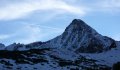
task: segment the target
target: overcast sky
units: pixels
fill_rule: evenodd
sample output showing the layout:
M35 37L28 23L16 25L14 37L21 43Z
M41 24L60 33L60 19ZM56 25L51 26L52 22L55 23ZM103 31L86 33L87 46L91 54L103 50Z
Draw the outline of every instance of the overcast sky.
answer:
M100 34L111 37L116 40L120 40L120 0L0 0L0 43L3 43L7 45L16 42L24 43L26 44L31 42L40 41L46 41L51 39L61 34L64 30L71 22L73 19L78 18L76 19L81 19L87 23L89 25L98 31Z

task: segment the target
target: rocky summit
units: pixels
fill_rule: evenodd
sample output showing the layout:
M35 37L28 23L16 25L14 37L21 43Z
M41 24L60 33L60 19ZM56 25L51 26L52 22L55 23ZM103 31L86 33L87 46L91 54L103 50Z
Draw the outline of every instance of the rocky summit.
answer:
M102 52L106 50L108 50L112 48L116 47L115 41L112 39L108 37L104 36L103 36L100 34L95 30L88 25L83 21L79 19L74 19L71 23L65 30L62 35L59 36L49 41L47 44L49 44L49 46L54 47L59 47L57 48L72 50L76 52L89 53Z

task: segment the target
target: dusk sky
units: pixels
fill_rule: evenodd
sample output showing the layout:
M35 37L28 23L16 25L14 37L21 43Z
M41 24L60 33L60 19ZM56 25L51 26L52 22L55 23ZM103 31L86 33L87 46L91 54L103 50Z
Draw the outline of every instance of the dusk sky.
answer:
M11 44L15 42L19 43L23 43L25 44L37 41L46 41L51 39L63 33L64 29L70 24L73 19L81 19L96 30L96 31L105 36L108 36L116 40L120 40L120 0L0 0L0 43L7 45Z

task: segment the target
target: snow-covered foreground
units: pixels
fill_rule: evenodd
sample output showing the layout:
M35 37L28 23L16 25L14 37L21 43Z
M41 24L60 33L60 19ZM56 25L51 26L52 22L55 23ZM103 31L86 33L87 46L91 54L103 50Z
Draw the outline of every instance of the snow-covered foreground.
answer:
M93 59L98 60L99 65L100 64L104 64L110 66L111 68L113 64L119 62L120 62L120 43L118 41L117 46L116 48L112 48L111 50L101 53L92 53L94 54L86 53L82 53L80 54L86 57L86 58L90 58Z
M107 70L105 69L110 70L111 68L112 67L107 64L105 64L101 63L100 65L99 61L103 59L101 58L99 58L97 54L94 54L94 57L88 58L89 53L88 55L84 54L81 54L81 55L74 52L67 50L55 49L45 48L47 49L43 48L45 49L33 49L26 51L4 51L6 50L0 51L0 69L3 70L86 70L90 69L95 70ZM94 60L95 55L96 57ZM101 53L100 53L101 55L103 54ZM86 57L87 55L87 59ZM84 56L81 56L82 55ZM92 58L94 59L91 59ZM100 59L97 59L98 58Z

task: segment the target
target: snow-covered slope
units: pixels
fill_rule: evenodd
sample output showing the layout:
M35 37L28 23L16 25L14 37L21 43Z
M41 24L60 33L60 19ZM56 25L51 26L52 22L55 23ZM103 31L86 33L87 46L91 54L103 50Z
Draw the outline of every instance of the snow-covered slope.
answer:
M0 55L0 69L3 70L88 70L105 69L110 69L110 67L102 64L96 64L97 60L92 59L88 59L82 56L68 50L53 49L49 48L45 48L43 49L34 49L23 51L5 51L7 50L0 51L1 52Z
M109 51L101 53L92 53L94 54L88 53L80 53L80 55L87 57L85 58L89 58L93 59L98 60L99 65L100 64L104 64L110 66L111 66L115 63L120 62L120 42L116 42L116 43L118 47L114 48L113 48Z

